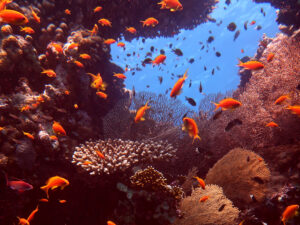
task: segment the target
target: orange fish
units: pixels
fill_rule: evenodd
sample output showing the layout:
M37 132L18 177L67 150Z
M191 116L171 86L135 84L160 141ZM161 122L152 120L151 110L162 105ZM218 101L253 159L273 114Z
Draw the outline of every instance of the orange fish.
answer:
M100 25L104 26L108 26L112 27L111 22L107 19L101 18L103 19L99 19L98 22Z
M57 43L53 42L51 42L48 46L48 48L54 48L54 49L57 53L62 54L63 53L63 49L61 45Z
M119 78L120 79L124 79L122 80L126 79L126 76L124 74L120 73L114 73L114 75L112 76Z
M77 109L78 109L78 104L74 104L74 108Z
M222 100L218 103L211 102L216 105L216 107L214 111L215 111L220 107L223 109L221 110L234 109L242 105L242 103L232 98L227 98Z
M23 218L17 217L19 221L18 224L19 225L30 225L30 223L27 219Z
M12 0L2 0L0 3L0 11L4 10L5 8L6 10L6 5L12 2Z
M115 223L111 221L107 221L107 225L117 225Z
M80 54L79 57L83 59L90 60L91 58L92 57L88 54L83 53L85 54Z
M65 187L69 185L69 181L64 178L63 178L59 176L54 176L50 178L49 178L46 183L46 185L41 187L42 190L45 191L46 194L48 199L49 199L49 195L48 193L49 189L53 190L59 187L60 187L62 191Z
M104 154L97 150L96 149L96 153L100 158L105 159L105 158Z
M286 107L286 109L291 110L292 113L297 115L300 116L300 105L293 105L295 106L290 106Z
M200 198L199 202L206 202L204 201L208 200L209 196L204 196Z
M15 25L24 25L24 24L28 23L28 21L27 17L23 14L19 12L14 10L5 9L1 11L0 12L0 22L7 23Z
M239 225L243 225L245 221L246 220L244 220L240 222Z
M197 177L193 177L196 179L198 179L196 180L200 183L199 184L202 188L203 189L205 190L205 181L202 179L196 176Z
M27 132L24 132L23 130L23 134L29 138L33 140L34 140L34 136L31 134Z
M120 47L126 48L125 47L125 43L122 42L118 42L117 46Z
M102 10L102 7L100 6L96 6L98 7L95 7L93 11L95 12L93 13L96 13Z
M95 24L92 30L88 31L91 33L91 36L97 35L99 29L97 24Z
M51 69L45 69L40 73L45 74L49 77L56 77L56 75L55 71L54 71Z
M183 7L181 3L177 0L162 0L162 1L157 4L161 5L161 8L159 9L170 9L171 12L174 12L179 10L179 11L183 10Z
M62 204L68 202L65 200L58 200L60 201L58 202Z
M24 27L19 29L21 30L19 31L27 33L28 34L33 34L36 32L30 27Z
M79 44L72 42L74 43L72 43L68 46L68 50L74 49L78 47L79 45Z
M162 54L158 56L152 61L153 66L154 65L158 65L164 62L166 58L166 56Z
M49 200L44 198L43 198L38 201L40 202L49 202Z
M250 22L250 25L253 25L257 22L254 20Z
M117 41L113 39L106 39L104 42L104 44L109 44L109 45L114 43Z
M73 61L76 66L80 68L84 68L84 66L80 61L76 60Z
M0 127L0 131L1 131L5 129L4 127Z
M90 161L85 161L81 164L84 165L88 165L93 163Z
M189 135L189 136L193 138L193 143L195 139L197 139L201 140L200 136L198 135L199 131L196 123L192 118L184 117L183 120L182 130L187 131Z
M137 122L143 121L145 120L144 115L147 109L150 109L150 106L148 106L148 100L145 105L139 108L136 114L135 119L134 118L135 123L139 123Z
M244 49L241 49L241 53L244 53Z
M57 136L53 135L49 137L51 138L49 139L57 141L58 140Z
M102 90L104 91L106 89L107 85L104 81L103 83L103 80L99 72L97 75L95 75L91 73L86 73L91 76L93 80L90 86L93 88L94 88L98 90Z
M257 70L263 68L264 68L264 64L260 63L262 62L254 61L249 61L244 63L239 60L239 62L238 66L242 67L248 70Z
M143 27L146 26L150 26L154 27L159 23L158 20L152 17L147 18L145 21L139 21L143 23Z
M267 57L267 61L269 62L272 61L273 57L274 59L275 54L273 53L269 53Z
M37 23L40 23L40 18L35 12L32 7L30 7L32 15L34 19Z
M7 186L11 188L13 190L19 192L17 193L22 193L26 191L32 190L33 188L33 186L32 185L21 180L16 180L18 181L13 180L9 181L6 177L7 185Z
M187 69L184 74L183 77L178 79L178 80L173 87L172 91L171 89L170 97L175 97L181 93L181 90L184 83L187 78L187 75L188 69Z
M299 210L299 205L295 204L296 205L291 205L287 207L286 208L283 213L282 216L281 222L282 221L284 225L286 225L286 222L291 218L296 215L298 208Z
M64 128L61 126L59 122L54 121L52 127L53 132L59 135L61 135L66 136L66 132Z
M280 96L280 97L276 99L275 104L278 105L284 102L285 100L290 99L289 95L284 95Z
M134 27L126 27L126 31L130 32L132 34L136 34L137 31L136 30Z
M40 103L44 102L44 99L42 95L39 95L37 98L37 102Z
M32 221L35 215L38 211L38 207L37 205L36 209L34 209L28 217L27 220L29 223Z
M30 110L30 106L28 105L24 106L20 109L21 112Z
M269 122L267 125L266 123L266 127L278 127L278 124L272 121L273 122Z
M107 99L107 94L103 93L105 92L98 91L97 90L96 95L104 99Z
M69 9L65 9L65 11L64 11L66 15L71 15L71 11Z
M70 95L70 91L66 90L65 91L64 93L67 95Z

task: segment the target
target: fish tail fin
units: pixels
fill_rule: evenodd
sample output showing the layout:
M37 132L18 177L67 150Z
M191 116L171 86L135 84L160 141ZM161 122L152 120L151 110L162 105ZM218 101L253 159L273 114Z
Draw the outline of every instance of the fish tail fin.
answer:
M103 82L100 89L103 91L105 91L107 86L108 86L108 84L104 82Z
M145 21L141 21L139 22L143 23L143 28L145 26L145 22L144 24Z
M189 69L187 69L184 74L183 77L184 78L186 79L187 77L187 73Z
M213 103L216 107L214 111L214 112L221 106L217 103L213 102L210 103Z
M44 187L43 185L40 189L44 191L45 191L46 194L48 199L49 199L49 197L48 190L49 190L46 184Z
M148 106L149 100L148 100L145 105L146 108L149 109L152 107L150 106Z
M193 139L192 145L194 143L195 139L199 139L199 141L201 141L201 137L198 135L196 135Z

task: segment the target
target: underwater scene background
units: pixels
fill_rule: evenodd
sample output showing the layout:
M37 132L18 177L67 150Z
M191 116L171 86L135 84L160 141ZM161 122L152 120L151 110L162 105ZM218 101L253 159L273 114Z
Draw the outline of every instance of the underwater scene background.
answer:
M0 225L179 225L300 225L299 207L300 199L300 0L156 0L65 0L0 0L1 43L0 48Z

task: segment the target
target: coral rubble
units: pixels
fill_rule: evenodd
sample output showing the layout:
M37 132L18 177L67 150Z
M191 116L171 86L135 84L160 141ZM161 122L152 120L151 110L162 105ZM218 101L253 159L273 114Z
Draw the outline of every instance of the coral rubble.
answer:
M135 141L116 139L106 139L108 140L88 141L83 145L76 147L73 154L73 158L72 162L83 169L83 170L88 171L90 175L103 174L111 174L117 171L123 171L132 166L144 163L160 160L169 160L173 158L176 150L173 146L166 141L162 141L156 142L147 140L141 141ZM99 157L96 151L100 151L104 156L103 158ZM90 162L92 163L85 163Z

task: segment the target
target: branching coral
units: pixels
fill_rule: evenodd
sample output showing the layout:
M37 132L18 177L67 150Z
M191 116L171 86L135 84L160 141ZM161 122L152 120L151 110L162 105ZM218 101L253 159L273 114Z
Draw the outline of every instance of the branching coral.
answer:
M83 145L76 147L73 156L73 160L72 162L86 171L88 171L90 175L101 174L110 174L119 171L123 171L132 166L144 163L148 163L153 161L162 160L166 161L173 157L176 150L172 145L165 141L166 142L161 141L157 142L147 140L141 141L135 141L116 139L106 139L108 140L88 141ZM99 151L103 156L99 156Z
M226 196L230 199L236 204L240 203L242 206L244 203L248 203L252 201L250 195L253 195L257 201L262 201L265 197L268 190L268 183L270 179L270 171L267 166L263 159L258 155L251 151L238 148L232 150L228 153L215 164L209 171L206 177L206 184L216 184L222 187Z
M135 186L143 189L161 192L166 193L171 195L176 199L178 200L182 198L183 192L181 188L177 187L173 187L169 185L167 185L166 180L166 178L164 178L163 174L153 168L153 167L150 166L146 168L147 169L137 171L134 175L130 177L131 183Z
M181 203L180 208L183 214L182 218L176 220L173 225L208 225L228 225L237 224L237 220L239 215L239 210L233 206L232 202L224 196L222 188L216 185L207 185L204 191L202 188L197 188L193 191L191 196L184 198ZM199 202L200 198L204 196L208 196L208 199L204 202Z

